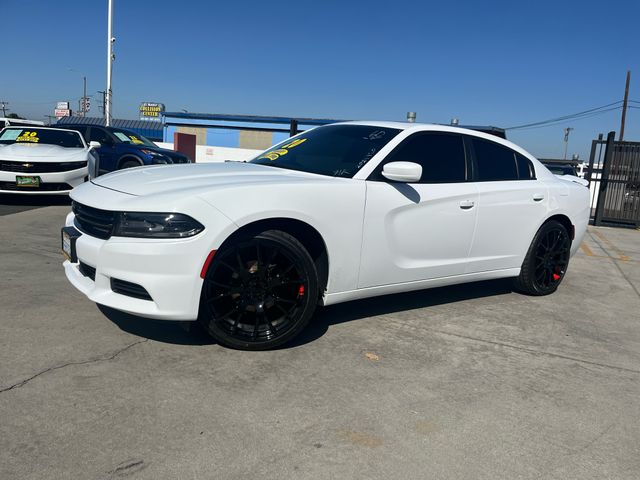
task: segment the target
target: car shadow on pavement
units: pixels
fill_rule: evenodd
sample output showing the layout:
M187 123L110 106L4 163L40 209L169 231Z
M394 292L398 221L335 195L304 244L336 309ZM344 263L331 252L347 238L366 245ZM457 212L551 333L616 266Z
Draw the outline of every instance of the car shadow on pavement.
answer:
M512 282L508 279L498 279L416 291L363 299L319 308L306 329L289 343L284 345L279 349L287 349L301 346L314 341L323 336L332 325L383 315L479 298L508 294L512 292ZM122 330L135 335L166 343L185 345L211 345L216 343L205 331L194 322L180 322L148 319L139 317L99 305L99 310Z
M18 194L0 194L0 216L7 215L24 211L50 206L59 206L70 205L70 199L68 195L54 195L40 194L36 195Z
M132 334L159 342L183 345L207 345L216 343L203 329L196 325L196 322L186 322L148 319L123 312L101 305L96 305L102 314L124 331Z

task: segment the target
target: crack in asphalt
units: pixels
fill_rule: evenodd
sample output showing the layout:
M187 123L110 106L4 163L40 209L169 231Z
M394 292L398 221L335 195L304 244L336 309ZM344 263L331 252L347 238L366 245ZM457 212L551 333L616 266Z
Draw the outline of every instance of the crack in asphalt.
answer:
M635 293L638 298L640 298L640 292L631 281L623 271L618 263L618 259L614 258L604 247L594 236L592 232L588 231L588 233L591 238L605 253L612 261L615 266L624 279L631 287Z
M108 356L89 359L84 361L70 362L60 365L48 368L37 373L28 378L3 389L0 389L0 393L2 393L22 387L34 379L44 374L70 366L79 365L83 365L93 363L97 363L105 361L110 361L116 358L122 353L139 344L149 341L149 339L143 339L127 345Z
M496 340L492 340L440 330L432 328L419 326L410 326L410 328L457 338L478 343L483 343L516 350L538 356L544 356L577 362L583 364L625 372L636 374L640 374L640 370L586 359L563 354L545 351ZM405 329L408 325L399 321L392 321L387 324L396 328L400 327Z

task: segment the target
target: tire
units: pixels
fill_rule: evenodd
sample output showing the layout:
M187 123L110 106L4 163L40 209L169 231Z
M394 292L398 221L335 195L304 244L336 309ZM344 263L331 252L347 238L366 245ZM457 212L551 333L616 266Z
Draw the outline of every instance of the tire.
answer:
M134 160L126 160L120 164L119 170L124 169L138 167L142 165L138 162L139 161Z
M550 294L555 292L565 276L569 264L571 240L565 226L559 222L552 220L542 225L536 234L529 248L522 265L520 275L514 279L514 288L521 293L534 296L541 296Z
M258 234L246 236L225 244L217 251L205 277L200 302L199 321L208 333L220 344L231 348L245 350L266 350L275 348L288 342L300 333L308 323L316 308L319 294L318 278L314 262L305 248L296 238L282 231L269 230Z

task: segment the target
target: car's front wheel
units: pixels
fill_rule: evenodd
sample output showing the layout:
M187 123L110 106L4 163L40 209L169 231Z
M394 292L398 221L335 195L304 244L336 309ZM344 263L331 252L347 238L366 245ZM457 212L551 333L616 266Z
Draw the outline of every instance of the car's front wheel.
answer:
M515 280L515 288L523 293L536 296L546 295L555 292L564 277L569 263L571 242L568 232L563 224L552 219L543 225L536 234L523 262L520 275Z
M206 330L221 344L234 348L248 350L265 350L284 344L302 331L312 316L318 302L318 279L314 262L305 248L296 238L282 231L270 230L258 234L244 237L224 245L216 253L206 274L201 297L199 320Z

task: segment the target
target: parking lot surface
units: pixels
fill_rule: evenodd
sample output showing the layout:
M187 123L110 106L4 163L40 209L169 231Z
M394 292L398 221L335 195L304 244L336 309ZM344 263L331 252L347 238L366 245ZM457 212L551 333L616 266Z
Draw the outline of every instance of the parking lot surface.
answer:
M58 231L70 206L26 205L17 204L0 211L0 479L239 479L243 478L350 479L640 479L640 231L591 227L557 294L536 299L511 292L509 282L498 281L435 289L348 303L322 309L311 326L295 344L275 351L254 353L229 350L217 345L201 333L185 331L178 323L141 319L96 306L69 285L63 273Z

